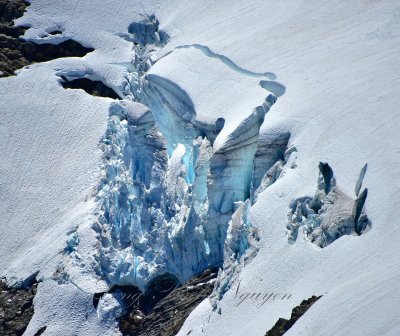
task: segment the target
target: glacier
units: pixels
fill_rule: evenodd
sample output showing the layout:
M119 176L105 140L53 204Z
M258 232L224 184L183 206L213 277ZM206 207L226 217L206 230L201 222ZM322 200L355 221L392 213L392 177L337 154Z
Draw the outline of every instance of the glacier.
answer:
M312 295L322 296L286 334L291 335L399 335L398 315L400 298L397 230L392 229L399 216L396 198L399 192L398 126L399 8L397 1L349 1L309 3L303 0L215 2L209 1L201 5L194 1L77 1L32 0L28 10L15 24L28 26L23 39L40 43L55 43L71 38L93 51L82 57L69 57L30 65L10 77L0 79L0 130L2 159L0 163L1 225L3 232L0 247L0 275L12 286L24 286L35 278L40 282L34 302L35 313L24 335L33 335L46 325L44 335L118 335L116 319L121 313L121 298L108 292L112 285L134 284L146 292L159 277L166 275L181 283L209 265L221 267L211 299L204 300L189 316L178 335L263 335L282 317L289 317L293 307ZM116 92L120 100L91 96L81 90L62 88L62 76L69 81L82 78L101 82ZM275 300L258 307L249 299L238 306L236 290L240 282L240 293L291 293L289 300ZM92 302L95 293L106 293L95 309ZM332 168L329 174L318 169L320 162ZM312 199L321 201L320 207L313 207ZM56 28L60 34L48 34Z

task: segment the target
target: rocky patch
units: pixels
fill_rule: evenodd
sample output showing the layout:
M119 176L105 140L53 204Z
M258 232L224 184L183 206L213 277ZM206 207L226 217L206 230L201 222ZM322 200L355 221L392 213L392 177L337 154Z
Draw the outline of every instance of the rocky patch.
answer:
M289 319L280 318L276 323L273 328L268 331L264 336L280 336L285 334L295 323L321 296L312 296L311 298L302 301L298 306L294 307L291 314L291 318Z
M171 287L164 282L165 288L156 287L158 292L162 292L168 288L172 289L167 295L156 303L152 302L151 299L154 295L154 288L152 294L142 296L138 299L138 295L131 295L126 302L127 309L125 314L120 319L120 329L123 335L148 336L172 336L177 334L187 317L196 307L199 303L210 295L213 289L214 283L217 273L217 269L210 269L194 277L182 286L175 287ZM155 305L148 312L149 304Z
M4 283L0 281L0 335L5 336L21 336L25 331L34 313L33 304L33 299L36 293L37 287L37 282L28 288L10 288ZM36 333L39 335L42 333Z
M19 37L25 33L26 27L15 27L13 21L15 19L22 16L29 4L22 0L8 1L10 0L0 0L0 77L13 75L16 70L33 63L38 62L43 62L62 57L82 57L95 49L85 47L73 40L67 40L57 45L46 43L42 44L38 44L24 41Z

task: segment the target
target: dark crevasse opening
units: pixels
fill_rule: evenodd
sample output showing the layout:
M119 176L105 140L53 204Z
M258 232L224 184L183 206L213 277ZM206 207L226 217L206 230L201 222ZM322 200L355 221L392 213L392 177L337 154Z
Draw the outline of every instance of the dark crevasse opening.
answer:
M41 327L34 335L35 336L39 336L41 335L46 331L47 327L48 326L43 326L45 327Z
M95 50L92 48L88 48L83 46L79 43L73 40L68 40L58 44L48 44L50 43L37 44L28 42L24 42L21 47L21 53L30 63L35 62L42 62L52 60L57 58L66 57L82 57L89 53Z
M63 32L60 30L56 30L48 32L49 35L61 35Z
M61 76L62 80L61 85L66 89L81 89L85 91L85 92L94 96L104 97L108 97L114 99L120 99L119 95L112 89L104 84L103 82L89 79L87 78L80 78L72 80L69 80L63 76Z
M325 193L328 194L331 190L332 188L331 183L332 185L333 172L330 166L326 163L320 162L319 165L319 169L322 176L324 189Z

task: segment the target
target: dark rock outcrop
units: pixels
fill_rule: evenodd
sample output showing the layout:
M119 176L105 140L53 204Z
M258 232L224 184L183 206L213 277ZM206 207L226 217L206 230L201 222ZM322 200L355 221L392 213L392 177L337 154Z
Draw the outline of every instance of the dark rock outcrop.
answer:
M24 34L26 27L15 27L13 20L23 15L26 9L29 4L22 0L16 0L12 1L6 0L0 0L0 77L13 75L14 71L35 62L43 62L62 57L82 57L95 49L84 47L76 41L70 40L65 41L57 45L46 43L42 44L38 44L24 41L18 37Z
M141 299L137 300L137 296L131 296L132 302L127 302L129 308L125 315L120 318L120 330L124 335L147 336L173 336L180 330L185 320L194 308L203 300L211 294L214 285L212 279L216 278L217 274L217 269L209 269L199 275L194 277L182 286L173 288L166 296L158 301L147 314L148 306L146 306L149 302L145 295Z
M321 296L312 296L311 298L302 301L298 306L294 307L291 314L291 318L288 320L283 318L279 318L279 319L276 323L273 328L268 331L264 336L280 336L285 334L295 323Z
M36 293L37 287L37 282L28 288L10 288L6 286L6 284L0 281L0 335L5 336L21 336L26 329L34 313L33 303L33 299Z

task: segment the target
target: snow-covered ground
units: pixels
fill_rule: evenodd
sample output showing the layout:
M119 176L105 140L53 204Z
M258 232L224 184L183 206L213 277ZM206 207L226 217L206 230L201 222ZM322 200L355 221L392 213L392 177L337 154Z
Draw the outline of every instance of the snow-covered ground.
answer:
M259 194L251 209L237 215L229 228L240 227L244 235L229 235L225 249L226 279L221 275L218 284L227 279L231 287L213 306L206 298L189 317L178 335L264 335L280 317L288 317L293 307L313 295L324 295L290 330L286 335L400 335L400 329L400 235L396 227L400 213L397 196L400 192L400 57L400 4L396 1L264 1L147 1L80 1L32 0L27 12L17 23L31 26L24 36L28 40L57 43L70 37L96 50L82 58L66 58L33 65L19 72L18 76L0 79L0 151L0 208L2 235L0 247L0 274L11 284L20 284L33 275L42 280L35 301L35 314L25 334L32 335L42 326L48 325L44 335L114 335L118 302L108 297L96 312L92 305L91 295L108 287L104 280L133 283L145 288L148 281L167 270L183 281L189 277L208 263L222 261L225 235L219 231L218 223L224 223L225 234L235 201L243 201L249 196L254 154L261 148L279 143L282 150L295 147L282 163L282 172L275 182ZM152 155L160 154L160 167L149 180L167 180L166 203L175 207L173 212L154 215L160 227L137 238L131 231L124 233L116 224L105 233L92 227L107 210L117 188L133 185L138 177L126 177L122 162L130 128L145 115L148 123L159 128L148 133L159 141ZM364 208L371 225L362 235L345 235L322 248L311 242L300 231L295 242L289 242L287 230L289 207L293 200L307 196L313 197L319 189L319 162L326 162L332 168L338 191L356 200L354 189L363 165L369 164L362 186L369 189ZM59 74L72 78L86 77L102 81L114 89L126 101L134 99L146 104L153 112L152 120L140 107L123 107L131 118L126 122L112 121L113 100L91 96L80 90L64 90L60 84ZM142 80L136 80L131 25L152 14L160 23L159 30L167 33L168 39L146 49L144 56L152 60L144 67ZM187 215L192 210L213 215L212 220L198 219L194 252L185 247ZM103 140L120 129L127 138L111 138L113 160L105 163ZM125 248L126 234L152 249L142 254ZM208 144L192 145L200 133L212 139L212 153L207 152ZM100 180L110 166L118 171L103 189ZM249 254L245 262L229 255L228 247ZM123 209L138 209L133 202L118 210L115 222L122 223ZM190 204L188 194L193 185L199 204ZM98 245L101 233L105 242L114 246L111 250ZM43 34L55 29L63 31L63 37ZM200 150L203 161L193 159L192 151ZM168 173L162 176L163 163ZM139 151L131 143L133 153Z

